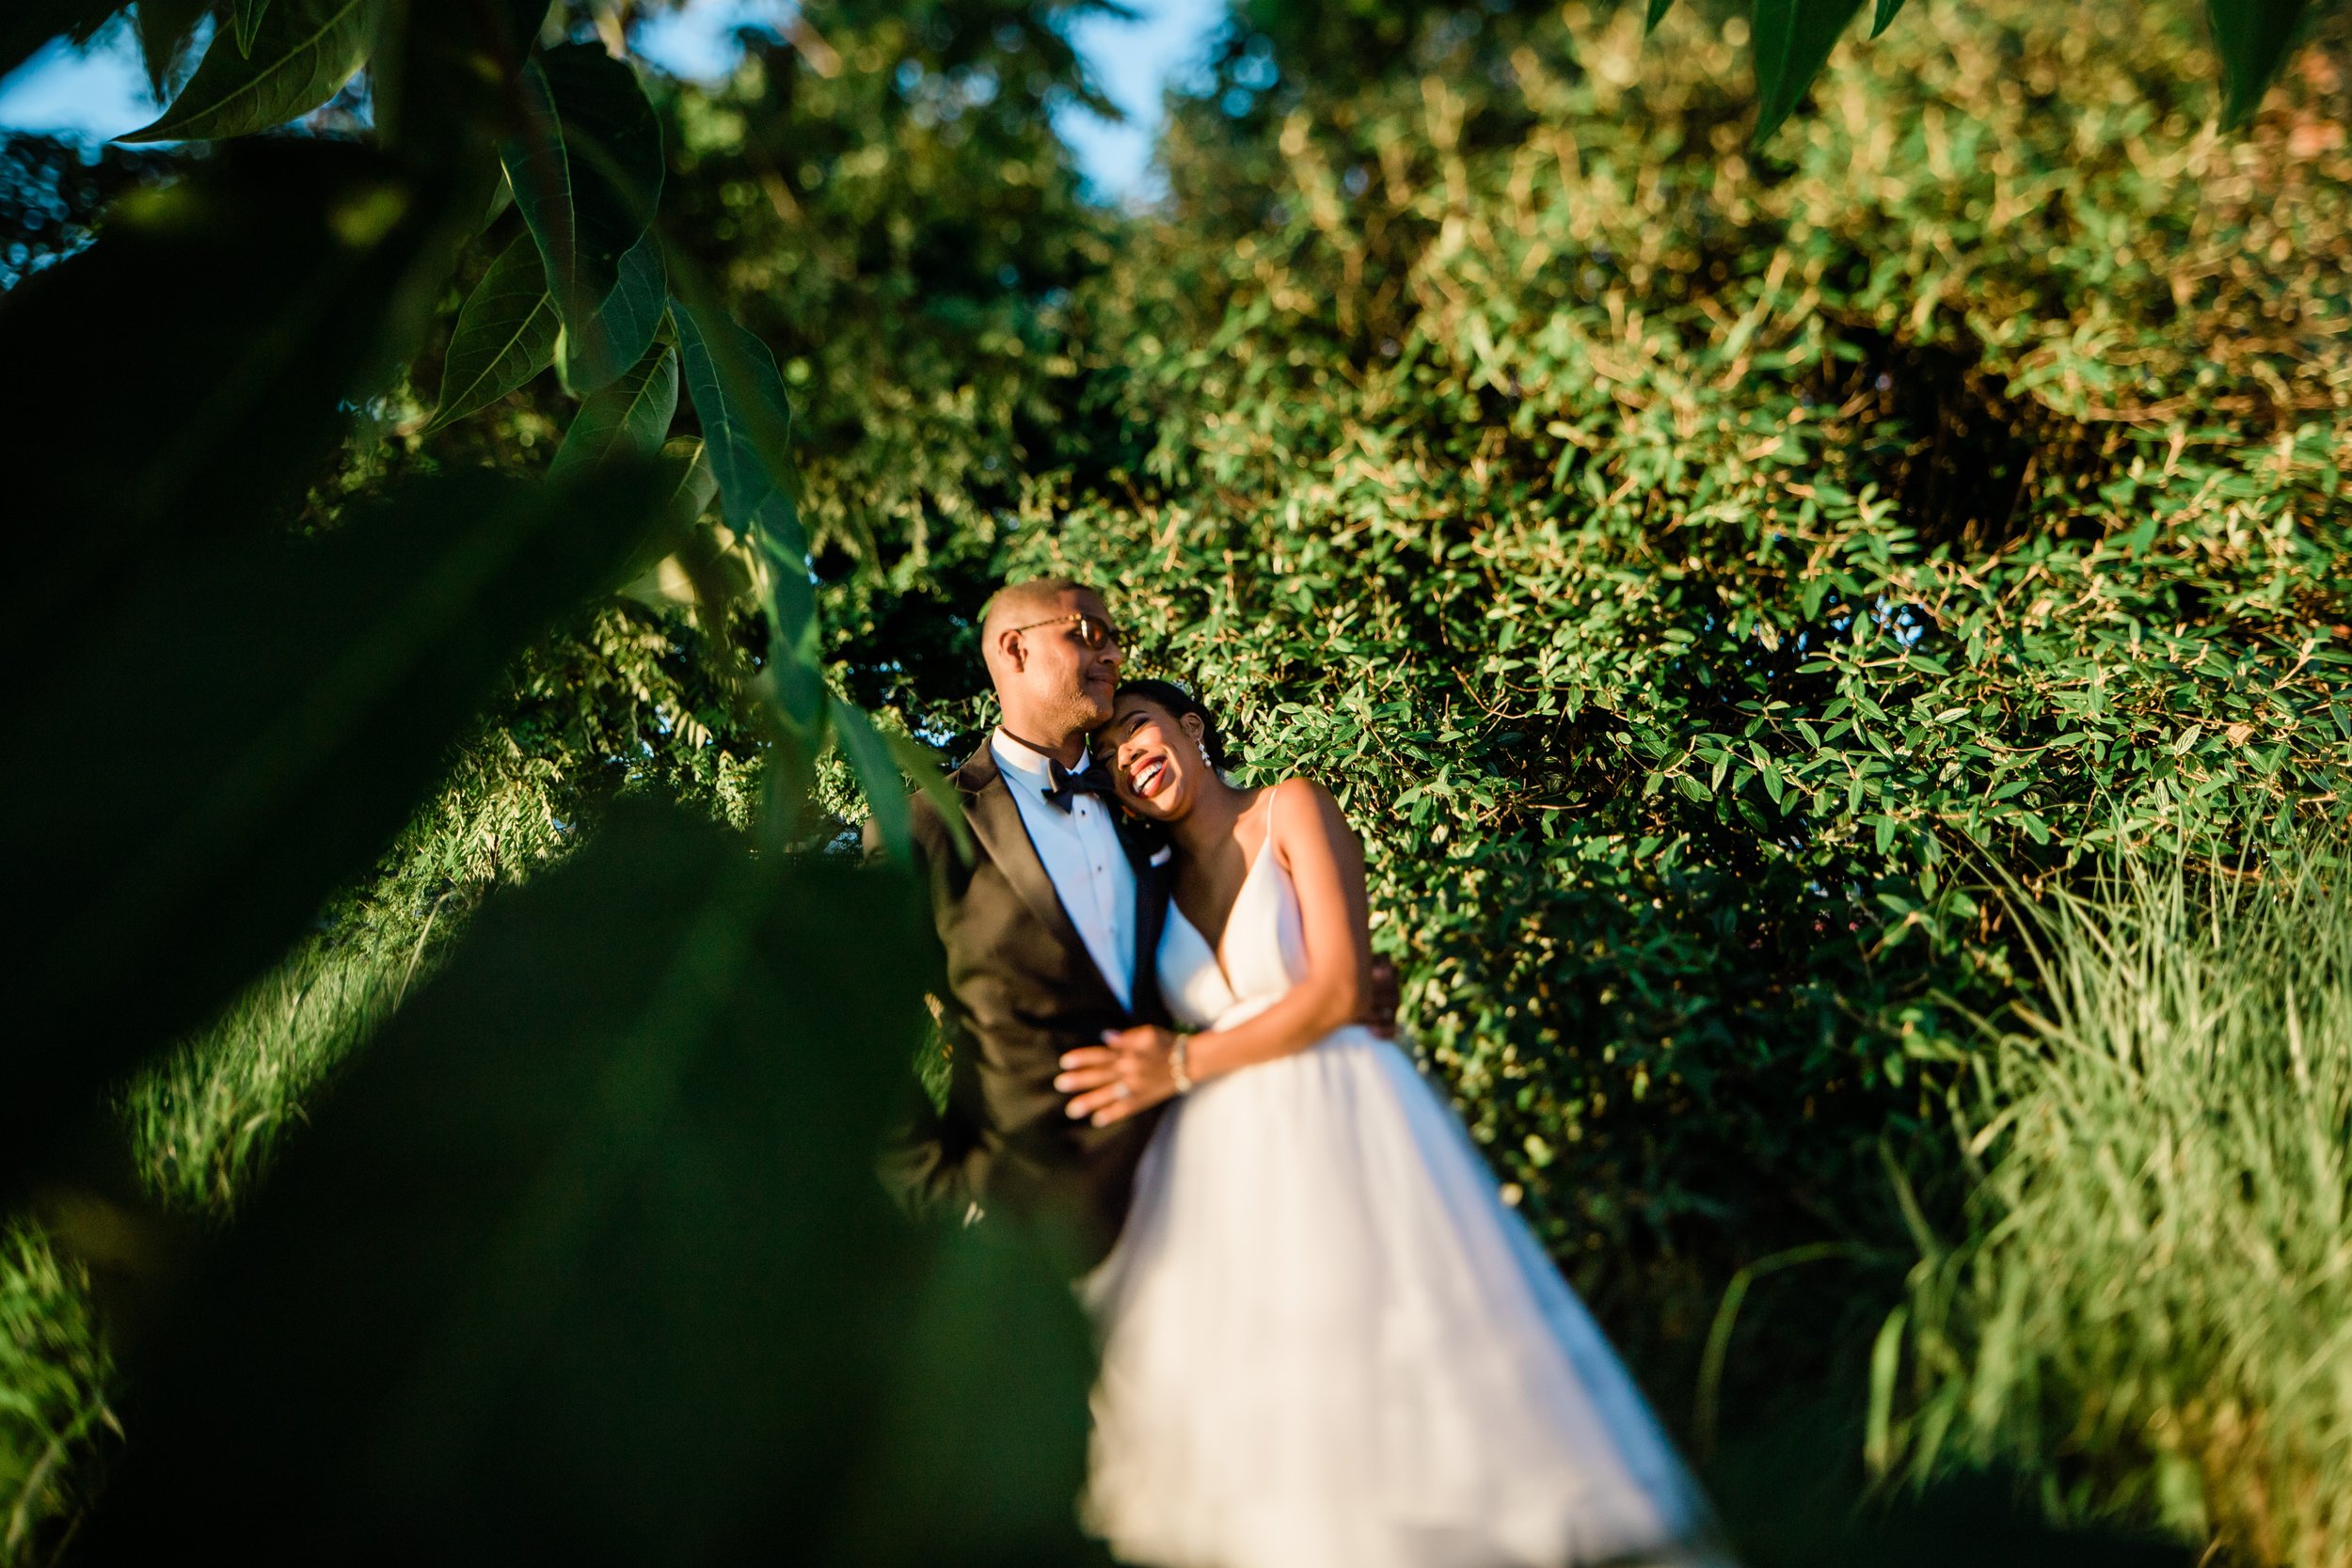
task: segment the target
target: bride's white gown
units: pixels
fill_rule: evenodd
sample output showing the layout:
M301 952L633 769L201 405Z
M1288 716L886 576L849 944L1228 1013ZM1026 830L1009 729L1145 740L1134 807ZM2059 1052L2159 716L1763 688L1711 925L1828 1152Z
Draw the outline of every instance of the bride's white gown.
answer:
M1300 1053L1209 1081L1170 1109L1147 1153L1120 1243L1084 1286L1104 1338L1087 1520L1122 1560L1163 1568L1555 1568L1575 1562L1720 1560L1691 1543L1705 1529L1706 1508L1646 1404L1588 1314L1496 1186L1459 1122L1395 1044L1348 1026ZM1306 971L1299 911L1288 874L1269 848L1261 849L1236 898L1219 957L1180 911L1171 909L1157 963L1170 1010L1188 1028L1228 1026L1271 1005Z

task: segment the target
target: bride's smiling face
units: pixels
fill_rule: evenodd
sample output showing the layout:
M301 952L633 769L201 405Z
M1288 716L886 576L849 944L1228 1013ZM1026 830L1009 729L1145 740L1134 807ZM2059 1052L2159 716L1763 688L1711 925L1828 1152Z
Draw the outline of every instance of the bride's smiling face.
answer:
M1204 728L1197 715L1174 716L1148 698L1130 694L1118 697L1112 720L1096 734L1092 747L1098 764L1111 768L1118 800L1132 815L1161 821L1177 821L1188 814L1212 774L1200 745Z

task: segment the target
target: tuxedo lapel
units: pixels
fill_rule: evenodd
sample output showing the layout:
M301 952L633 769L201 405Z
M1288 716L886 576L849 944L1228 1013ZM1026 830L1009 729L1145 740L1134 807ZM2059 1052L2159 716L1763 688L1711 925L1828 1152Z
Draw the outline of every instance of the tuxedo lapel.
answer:
M1029 911L1063 945L1083 955L1084 942L1067 913L1021 818L1018 806L986 743L956 774L975 838Z

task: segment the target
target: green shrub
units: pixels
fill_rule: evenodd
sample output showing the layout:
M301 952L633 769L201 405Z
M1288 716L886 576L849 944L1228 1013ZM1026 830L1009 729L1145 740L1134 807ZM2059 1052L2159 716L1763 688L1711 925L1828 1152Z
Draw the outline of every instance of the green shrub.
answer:
M1405 966L1408 1024L1544 1231L1629 1341L1692 1344L1737 1264L1821 1238L1899 1245L1878 1146L1934 1166L1918 1140L1988 1012L2021 983L1999 909L1970 885L1980 860L2033 883L2108 847L2195 831L2235 858L2291 852L2296 821L2338 811L2351 745L2342 411L2347 233L2340 38L2237 145L2193 122L2212 101L2195 40L2134 7L1997 4L1925 8L1823 77L1820 106L1760 158L1746 149L1736 34L1678 10L1645 50L1636 14L1558 15L1423 39L1367 79L1286 84L1236 121L1216 101L1182 105L1167 149L1174 202L1069 309L1099 403L1060 486L1030 498L997 550L1008 569L1065 568L1112 582L1152 669L1199 680L1248 736L1250 770L1327 777L1371 844L1380 944ZM978 711L946 703L907 716L928 732L969 729Z

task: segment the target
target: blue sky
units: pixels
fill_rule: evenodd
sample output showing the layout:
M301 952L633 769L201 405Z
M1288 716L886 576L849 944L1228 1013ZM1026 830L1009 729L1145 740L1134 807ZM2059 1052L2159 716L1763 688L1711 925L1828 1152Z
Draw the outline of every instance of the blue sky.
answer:
M1071 36L1108 97L1129 117L1116 125L1080 110L1068 111L1057 123L1098 195L1108 200L1142 201L1156 194L1149 161L1158 128L1161 88L1170 75L1200 57L1224 13L1224 0L1127 0L1138 20L1128 24L1091 16L1073 24ZM84 51L54 42L0 83L0 127L69 133L98 138L120 135L152 119L156 106L148 93L127 22L119 17ZM727 44L733 27L775 21L789 0L691 0L684 10L652 24L644 40L644 51L665 68L683 75L716 76L731 64Z

